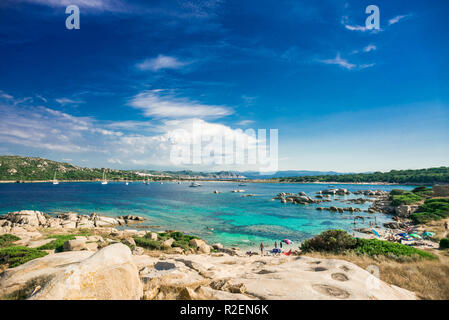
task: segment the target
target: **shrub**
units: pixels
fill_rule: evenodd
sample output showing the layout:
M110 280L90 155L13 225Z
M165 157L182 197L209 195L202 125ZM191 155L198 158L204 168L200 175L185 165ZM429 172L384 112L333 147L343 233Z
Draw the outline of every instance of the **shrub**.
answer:
M390 198L392 201L392 205L395 206L404 205L408 205L421 201L423 198L421 196L411 192L406 191L404 193L396 195L391 195L390 193Z
M332 252L337 253L345 251L354 248L356 244L356 240L350 235L346 232L342 230L328 230L323 232L319 235L313 238L307 240L303 242L301 246L301 250L305 252L317 251L326 252Z
M162 245L160 241L151 240L146 238L140 237L134 237L135 242L137 246L138 246L152 250L158 250L162 249Z
M441 250L442 249L448 249L449 247L449 238L445 238L441 239L439 245Z
M425 201L423 205L419 208L417 212L411 215L411 219L415 224L419 224L426 223L433 220L438 220L449 217L449 199L441 198L437 198L433 199L429 199Z
M75 235L52 235L47 238L54 238L56 239L38 248L40 250L55 250L55 252L62 252L64 243L69 240L73 240L75 239Z
M407 246L402 244L374 239L362 239L358 238L357 241L356 247L354 251L358 254L362 254L372 256L386 256L392 258L400 258L405 256L410 257L415 257L429 259L437 259L434 255L422 250L417 249L413 247Z
M401 189L394 189L390 191L390 196L397 195L401 195L406 192L408 191Z
M8 264L12 268L18 266L34 259L42 257L48 254L47 253L38 249L34 248L30 248L22 246L11 246L13 247L8 247L0 249L0 264Z
M2 234L4 235L0 235L0 248L6 247L10 246L13 242L20 240L20 238L14 235L10 234Z

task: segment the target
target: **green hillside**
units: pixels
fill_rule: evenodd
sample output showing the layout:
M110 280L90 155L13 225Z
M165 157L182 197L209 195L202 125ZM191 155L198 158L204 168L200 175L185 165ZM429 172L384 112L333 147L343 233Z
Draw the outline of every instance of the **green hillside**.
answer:
M411 170L392 170L388 172L380 172L353 174L331 175L308 176L280 178L280 181L285 182L356 182L368 182L366 183L374 182L397 183L403 184L410 183L408 184L422 183L426 184L443 183L449 183L449 167L437 167L439 168L434 168Z
M0 156L0 181L29 181L52 180L55 173L58 180L93 180L102 179L103 172L104 168L85 168L76 166L68 163L64 163L35 157L9 156ZM130 171L115 170L111 169L105 169L108 180L117 180L129 178L130 179L143 179Z

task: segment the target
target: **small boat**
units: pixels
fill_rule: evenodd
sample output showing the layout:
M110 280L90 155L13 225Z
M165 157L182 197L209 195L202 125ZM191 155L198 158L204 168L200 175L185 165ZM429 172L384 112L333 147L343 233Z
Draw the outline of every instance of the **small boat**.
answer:
M59 183L57 179L56 178L56 171L54 174L53 183L52 181L53 185L58 185Z
M130 184L129 183L127 178L125 184L126 185Z
M201 185L197 183L193 182L188 186L191 187L200 187Z
M105 170L103 173L103 178L101 184L104 185L108 184L108 182L105 175Z
M246 184L245 184L241 183L243 184L238 184L238 186L246 186Z
M149 185L149 177L148 180L146 180L145 184L148 185Z

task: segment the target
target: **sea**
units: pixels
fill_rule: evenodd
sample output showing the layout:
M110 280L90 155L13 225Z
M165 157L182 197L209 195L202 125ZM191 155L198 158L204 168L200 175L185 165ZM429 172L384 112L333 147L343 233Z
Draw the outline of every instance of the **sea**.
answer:
M113 182L103 185L99 182L60 182L57 186L50 183L8 183L0 184L0 215L19 210L37 210L50 214L54 214L71 211L81 214L96 213L109 216L134 215L142 216L148 219L139 226L154 231L176 230L205 239L209 243L220 243L228 247L257 248L262 241L266 246L284 239L290 239L295 245L328 229L343 229L356 236L354 229L368 227L370 222L376 222L375 228L382 228L384 222L391 221L391 216L386 214L361 212L352 214L348 212L342 213L315 210L319 206L326 207L330 206L345 207L351 206L366 210L371 203L359 204L345 203L341 200L363 197L359 195L333 196L331 202L305 205L285 204L273 199L279 192L294 193L303 192L312 197L318 191L330 188L345 188L352 192L359 190L382 190L389 191L395 188L410 190L415 186L397 185L320 184L254 183L247 183L240 187L238 182L222 182L202 181L200 187L189 187L190 183L185 181L180 184L176 182L151 182L147 185L141 182L130 182L128 186L123 182ZM354 226L354 215L367 217L364 222L359 218ZM240 189L246 190L242 193L232 192ZM255 196L242 197L247 194Z

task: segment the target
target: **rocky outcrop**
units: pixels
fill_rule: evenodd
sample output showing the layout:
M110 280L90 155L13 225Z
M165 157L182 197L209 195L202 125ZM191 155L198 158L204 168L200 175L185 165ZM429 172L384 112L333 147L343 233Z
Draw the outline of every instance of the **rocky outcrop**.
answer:
M341 208L333 206L329 206L331 207L317 207L316 210L326 210L334 212L338 212L342 213L346 211L347 212L359 212L363 211L359 208L351 207L347 207Z
M46 284L36 293L29 298L33 300L83 300L87 299L102 300L131 300L140 299L143 293L138 271L136 266L133 262L130 249L123 244L117 243L106 247L85 260L75 264L70 264L63 270L54 275L53 279Z
M303 192L298 193L300 194L286 193L283 192L278 194L272 199L281 200L282 204L283 203L289 202L295 204L306 204L319 203L323 201L323 200L314 199L308 196L302 194L306 194Z
M352 193L348 190L343 188L336 188L334 189L330 189L322 190L317 192L318 195L348 195Z
M58 228L67 229L94 228L97 227L122 226L126 225L130 222L139 222L144 220L144 218L130 215L117 218L111 217L101 216L94 213L90 215L78 215L77 213L73 212L64 213L53 216L38 211L28 210L21 210L23 211L13 212L0 216L0 226L2 229L3 233L11 232L11 229L16 227L23 228L27 227L36 228L38 227L60 229Z
M395 208L395 212L397 216L402 217L407 217L417 211L419 207L419 205L400 205L396 207Z
M354 191L353 194L358 195L360 194L363 195L371 197L388 196L389 192L381 190L357 190L359 191Z
M362 299L415 299L415 295L411 292L394 286L389 285L376 278L367 271L351 263L345 261L332 259L319 259L308 257L230 257L226 255L216 256L198 255L180 256L171 256L161 261L153 262L148 266L142 268L140 273L144 288L144 298L149 299L258 299L332 299L339 300Z

